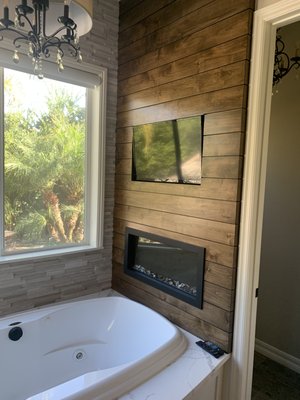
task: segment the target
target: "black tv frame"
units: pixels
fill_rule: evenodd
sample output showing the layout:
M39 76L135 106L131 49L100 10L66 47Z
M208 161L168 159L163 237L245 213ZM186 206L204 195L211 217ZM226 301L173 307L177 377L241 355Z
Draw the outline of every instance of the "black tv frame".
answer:
M177 163L177 169L178 181L158 180L154 179L138 179L137 176L135 159L134 152L134 128L145 125L149 125L146 123L145 124L137 125L133 127L133 135L132 144L131 157L132 161L131 176L131 180L140 182L161 183L176 184L197 185L201 185L201 181L199 183L184 181L181 176L180 169ZM148 124L153 124L153 125L158 124L164 122L171 122L173 124L179 120L191 118L195 117L199 117L201 120L201 131L200 135L201 145L201 151L200 156L202 160L203 150L204 126L204 119L205 115L203 114L201 115L194 115L190 116L182 117L175 119L163 121L157 121ZM178 131L177 132L177 140L174 138L175 146L175 155L177 161L179 156L180 151L178 147ZM202 173L202 165L201 167L201 175ZM200 178L201 179L202 174ZM177 142L177 147L176 145Z

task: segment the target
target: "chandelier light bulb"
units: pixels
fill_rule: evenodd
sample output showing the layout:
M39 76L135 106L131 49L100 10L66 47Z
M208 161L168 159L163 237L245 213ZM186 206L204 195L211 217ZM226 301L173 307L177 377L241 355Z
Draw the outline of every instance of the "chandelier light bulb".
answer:
M20 60L18 53L17 49L16 51L15 49L13 57L13 62L16 64L18 64Z
M58 49L57 54L57 62L60 62L62 59L62 54L61 50Z
M21 27L19 25L19 21L17 15L15 15L14 24L15 27L17 28Z
M44 77L42 70L42 60L40 59L34 59L33 66L34 64L34 73L39 79L43 79Z
M28 56L31 57L33 56L33 44L30 42L28 46Z

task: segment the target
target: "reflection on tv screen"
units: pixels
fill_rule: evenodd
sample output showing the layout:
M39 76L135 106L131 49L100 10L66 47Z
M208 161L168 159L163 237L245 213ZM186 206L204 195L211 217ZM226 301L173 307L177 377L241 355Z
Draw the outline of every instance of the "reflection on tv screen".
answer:
M141 181L201 184L201 156L203 117L198 116L154 123L137 126L133 128L132 167L132 180Z

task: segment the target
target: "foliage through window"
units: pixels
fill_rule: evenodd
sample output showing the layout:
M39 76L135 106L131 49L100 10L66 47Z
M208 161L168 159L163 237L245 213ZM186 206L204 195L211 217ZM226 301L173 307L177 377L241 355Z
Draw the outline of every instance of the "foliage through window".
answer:
M89 168L88 133L88 91L86 87L45 78L41 80L30 74L5 68L3 72L3 82L4 104L2 113L3 117L3 172L4 182L2 190L3 215L2 222L2 254L7 255L11 254L78 246L89 244L90 234L87 226L89 206L87 200L89 195L87 174L91 172Z

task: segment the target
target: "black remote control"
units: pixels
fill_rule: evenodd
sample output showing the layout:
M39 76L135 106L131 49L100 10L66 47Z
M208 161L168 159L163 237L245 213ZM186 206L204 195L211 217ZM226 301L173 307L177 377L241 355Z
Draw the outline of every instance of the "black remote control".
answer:
M213 343L209 341L203 341L199 340L201 341L196 342L196 344L213 356L216 358L218 358L224 354L224 352L220 347Z

